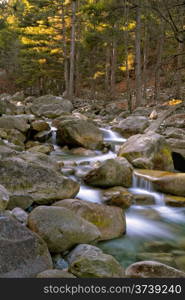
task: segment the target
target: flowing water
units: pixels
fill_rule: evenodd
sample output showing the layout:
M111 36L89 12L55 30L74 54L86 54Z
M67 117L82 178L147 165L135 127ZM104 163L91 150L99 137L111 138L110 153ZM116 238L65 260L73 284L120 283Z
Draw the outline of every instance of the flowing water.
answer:
M130 208L125 211L126 219L126 234L119 238L113 240L102 242L98 245L104 252L112 255L125 267L134 262L141 260L157 260L175 267L181 269L185 270L185 208L165 206L163 194L156 192L153 187L151 182L137 174L133 174L132 186L129 190L134 194L151 196L154 200L154 204L150 205L141 205L133 204ZM71 161L76 163L74 169L76 173L89 171L90 164L116 157L116 153L112 150L105 154L95 150L95 154L89 157L85 156L70 155L63 151L60 147L56 146L56 129L51 127L52 133L52 141L55 145L55 151L51 154L62 161ZM102 193L101 189L91 187L84 184L79 177L74 174L71 178L78 180L81 184L80 190L76 198L98 203L102 203ZM104 141L113 145L119 148L126 140L117 133L108 128L100 128L104 136Z

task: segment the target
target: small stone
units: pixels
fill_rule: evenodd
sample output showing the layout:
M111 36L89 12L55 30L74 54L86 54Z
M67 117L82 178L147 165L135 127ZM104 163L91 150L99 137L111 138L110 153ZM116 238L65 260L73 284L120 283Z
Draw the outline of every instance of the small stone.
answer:
M22 209L18 207L17 207L15 208L11 211L11 212L14 217L20 222L24 225L27 225L28 218L28 214Z

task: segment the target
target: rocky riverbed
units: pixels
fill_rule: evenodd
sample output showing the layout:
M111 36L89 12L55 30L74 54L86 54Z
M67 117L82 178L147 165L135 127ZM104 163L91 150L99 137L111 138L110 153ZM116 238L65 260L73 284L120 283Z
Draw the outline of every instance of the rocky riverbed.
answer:
M68 100L51 95L37 97L25 97L21 92L12 96L7 94L0 95L0 238L0 278L26 278L30 277L47 278L80 278L89 277L93 278L134 277L185 277L185 154L184 150L185 136L185 104L138 108L130 114L124 101L106 103L84 103L81 107L77 98L73 104Z

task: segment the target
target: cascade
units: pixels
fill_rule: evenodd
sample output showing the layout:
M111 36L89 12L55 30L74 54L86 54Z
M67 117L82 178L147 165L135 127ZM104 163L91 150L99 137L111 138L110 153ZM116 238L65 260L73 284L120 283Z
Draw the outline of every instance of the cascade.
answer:
M155 198L155 203L159 205L164 205L164 198L163 194L159 193L154 190L152 182L151 182L145 178L135 173L133 173L132 186L129 190L133 193L136 194L144 194L153 196L154 200Z
M126 141L126 139L122 137L119 133L116 132L111 130L111 129L100 128L101 132L102 131L105 143L106 142L122 143Z

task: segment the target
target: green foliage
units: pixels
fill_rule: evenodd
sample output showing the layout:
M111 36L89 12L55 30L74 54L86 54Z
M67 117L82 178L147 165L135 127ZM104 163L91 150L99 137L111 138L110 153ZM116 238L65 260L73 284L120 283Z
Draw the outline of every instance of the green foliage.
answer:
M42 81L42 88L48 93L48 87L59 90L60 86L63 91L64 81L64 61L69 62L70 52L71 26L71 0L9 0L8 3L0 3L0 67L13 73L18 87L25 88L38 86ZM110 78L113 48L116 44L116 64L115 71L116 83L125 79L126 73L126 61L130 60L129 66L130 70L134 70L135 40L135 8L132 0L82 0L77 2L76 29L76 81L79 86L91 88L95 86L94 88L103 90L106 72ZM165 35L166 37L163 56L164 60L176 53L177 41L174 37L179 37L184 41L184 28L182 24L183 14L181 11L183 7L180 0L174 0L173 6L169 0L164 1L160 0L155 1L141 0L142 17L141 48L143 56L146 39L146 32L148 40L148 63L154 66L156 59L157 44L161 28L162 21L165 21ZM107 50L110 50L108 61L106 56ZM125 42L125 34L128 33L127 40ZM127 58L125 50L128 49ZM127 17L125 12L127 8Z

